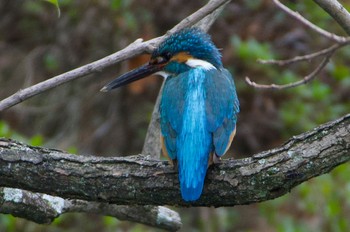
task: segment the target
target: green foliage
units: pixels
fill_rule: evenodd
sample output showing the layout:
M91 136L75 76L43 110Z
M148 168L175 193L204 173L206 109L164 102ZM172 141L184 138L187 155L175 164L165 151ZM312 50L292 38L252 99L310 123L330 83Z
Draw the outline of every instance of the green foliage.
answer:
M9 125L4 121L1 121L0 119L0 137L10 138L13 139L21 141L28 144L32 146L42 146L43 144L43 137L40 135L34 135L33 137L29 138L27 138L24 136L11 129Z
M56 7L58 13L58 17L60 17L60 13L61 14L59 5L58 0L44 0L52 4Z
M350 221L347 220L350 207L350 182L349 184L350 175L349 171L350 164L346 163L333 170L332 173L321 176L304 183L292 190L291 194L283 196L275 200L259 204L260 214L267 218L268 222L280 231L332 231L337 232L346 231L350 231ZM309 223L312 219L315 223ZM339 188L340 185L344 187Z
M26 141L24 137L21 135L12 130L8 124L4 121L1 121L0 119L0 137L3 137L10 138L22 141Z
M32 137L31 137L29 141L29 143L33 146L42 146L43 144L43 137L40 135L36 135Z
M338 167L330 173L313 179L293 189L291 194L267 202L259 203L260 215L266 219L269 225L277 231L298 231L302 232L317 231L350 231L350 223L348 216L350 209L350 163ZM350 72L348 62L350 55L349 49L343 49L316 79L303 86L274 93L280 99L274 99L279 116L280 122L283 126L281 133L287 138L311 129L323 123L340 117L350 111L350 101L344 101L344 97L349 97L350 79ZM280 68L273 65L263 65L256 62L257 59L276 59L279 55L274 52L270 45L251 39L244 41L237 36L231 38L231 44L238 59L246 68L250 74L260 77L256 82L270 84L285 84L296 82L304 77L297 73L310 73L315 65L308 65L298 64L292 67L288 66ZM324 25L329 23L328 16L318 10L313 11L297 8L307 11L308 16ZM240 86L240 93L254 90L249 87ZM309 9L309 3L305 3L300 6Z
M131 6L131 5L133 1L134 0L110 0L110 6L112 10L124 10Z
M49 71L57 71L59 67L59 63L58 59L52 54L48 53L44 56L44 62L45 68Z
M4 121L0 121L0 136L3 137L10 137L11 133L9 125Z
M298 87L276 93L284 100L279 103L279 115L285 128L283 132L285 139L291 136L311 129L318 125L341 116L350 111L350 103L340 104L342 96L333 89L341 89L350 87L350 72L343 58L350 59L350 54L344 52L340 54L344 57L339 59L336 64L332 63L326 67L330 76L334 77L337 82L335 86L331 86L327 83L317 78L309 83ZM243 41L237 36L231 37L231 43L237 56L244 66L257 76L263 77L267 81L261 80L257 81L260 83L267 83L286 84L298 81L302 78L297 76L296 72L291 70L287 67L280 69L273 65L264 65L256 62L257 59L265 59L263 60L275 59L279 55L274 53L270 45L266 43L260 43L254 39L250 39ZM238 84L239 90L250 91L253 89L247 86L244 88ZM302 69L306 69L307 72L311 72L312 67L308 66L306 68L300 65Z
M0 231L12 232L16 232L16 218L11 215L8 215L0 214Z
M320 7L314 2L312 1L306 1L302 3L304 4L297 4L297 2L292 2L291 0L287 5L293 10L298 12L312 22L318 25L319 27L324 28L333 28L335 27L333 26L338 24L334 24L333 19Z
M230 39L232 44L235 49L235 51L239 58L246 62L254 62L258 59L273 59L274 55L270 46L268 43L261 43L252 38L251 38L246 41L242 41L238 36L234 36Z

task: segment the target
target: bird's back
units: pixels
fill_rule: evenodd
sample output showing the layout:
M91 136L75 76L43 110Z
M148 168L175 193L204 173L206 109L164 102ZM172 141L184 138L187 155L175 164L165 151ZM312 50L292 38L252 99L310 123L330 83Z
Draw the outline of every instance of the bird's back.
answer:
M184 200L189 201L197 200L200 196L202 191L210 154L218 151L222 155L226 149L230 142L230 135L235 128L235 124L236 120L233 116L237 113L235 109L235 100L236 96L233 81L227 71L223 69L216 69L208 70L198 67L183 73L176 76L170 76L166 81L164 88L160 107L161 121L161 128L164 141L167 152L171 159L177 159L178 163L180 186L181 184L181 193ZM215 134L217 130L220 134Z

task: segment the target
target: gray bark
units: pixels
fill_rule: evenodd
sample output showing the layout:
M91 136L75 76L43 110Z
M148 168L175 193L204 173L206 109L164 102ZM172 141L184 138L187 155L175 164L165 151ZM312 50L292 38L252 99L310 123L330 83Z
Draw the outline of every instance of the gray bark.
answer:
M34 193L29 191L5 187L0 189L0 213L11 214L15 216L27 219L40 224L46 223L44 224L50 223L57 217L64 213L71 212L84 212L112 216L122 220L126 220L164 229L170 231L175 231L181 228L181 220L179 214L176 212L161 206L135 206L131 207L122 205L118 205L99 202L90 202L82 200L63 199L63 198L40 193Z
M315 4L316 3L327 12L330 16L334 18L337 22L344 30L347 34L348 35L350 35L350 14L345 8L345 7L336 0L314 0Z
M90 156L81 156L68 154L61 151L39 147L32 147L15 141L4 139L0 140L0 186L5 187L18 188L58 196L67 199L77 199L127 205L165 205L188 206L230 206L254 203L276 198L287 193L294 187L311 178L329 172L334 168L350 159L350 114L342 118L318 127L311 131L294 137L284 145L278 148L257 154L250 158L235 160L225 160L220 164L209 168L202 196L198 201L189 203L182 200L180 195L178 177L176 171L165 161L152 160L139 155L123 158L106 158Z

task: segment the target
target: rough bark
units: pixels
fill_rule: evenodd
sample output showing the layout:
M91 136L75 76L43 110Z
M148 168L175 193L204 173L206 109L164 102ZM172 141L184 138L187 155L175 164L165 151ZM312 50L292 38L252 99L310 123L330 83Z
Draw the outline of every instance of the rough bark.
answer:
M340 119L321 126L309 132L294 137L284 145L278 148L257 154L250 158L235 160L225 160L220 164L209 168L202 197L198 201L190 203L185 202L181 199L177 174L166 161L151 160L139 155L125 158L105 158L73 155L56 150L39 147L31 147L15 141L4 139L0 140L0 186L5 187L18 188L62 197L66 199L79 199L89 201L107 202L115 204L130 205L165 205L188 206L230 206L254 203L276 198L287 193L295 186L313 177L329 172L334 168L350 159L350 114Z
M4 187L6 188L0 188L0 213L11 214L15 216L27 219L40 224L50 223L57 217L64 213L71 212L84 212L112 216L117 218L120 220L126 220L145 224L151 226L164 229L170 231L175 231L180 229L182 224L179 214L165 207L159 206L134 206L132 207L121 205L110 204L101 202L90 202L82 200L68 199L64 199L60 197L51 196L46 194L36 193L24 190Z

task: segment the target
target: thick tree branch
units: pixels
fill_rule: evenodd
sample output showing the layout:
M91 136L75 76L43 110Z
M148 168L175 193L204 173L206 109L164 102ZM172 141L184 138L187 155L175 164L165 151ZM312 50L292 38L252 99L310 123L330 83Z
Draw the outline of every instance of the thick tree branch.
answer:
M126 220L145 224L151 226L164 229L170 231L175 231L181 228L181 220L178 213L161 206L136 206L132 207L105 203L101 202L90 202L82 200L69 200L59 197L51 196L46 194L36 193L24 190L11 188L0 188L0 213L12 214L12 215L30 220L40 224L45 223L50 223L57 217L64 213L73 212L81 212L92 213L111 216L118 218L120 220Z
M107 67L145 52L150 53L166 36L184 28L189 27L194 25L201 28L206 31L208 30L223 9L230 0L211 0L203 7L183 20L166 34L166 35L144 42L140 39L137 40L124 49L109 56L92 63L83 66L30 87L19 91L11 96L1 101L0 102L0 111L8 108L42 92L91 73L100 71ZM170 230L173 230L181 225L180 220L174 220L174 214L176 217L177 213L163 207L162 208L149 206L141 207L132 207L128 210L129 207L125 206L123 209L125 215L134 215L135 219L127 217L126 220L134 221ZM155 158L159 157L160 146L159 145L159 126L157 122L158 106L156 103L155 111L153 114L152 121L149 128L143 152L152 156ZM159 221L152 221L152 217L147 216L147 211L150 211L155 212L166 212L170 215ZM136 217L139 213L143 213L143 217ZM142 221L142 218L146 218L146 223ZM152 144L149 141L158 141ZM94 208L93 205L87 205L91 208ZM52 218L52 214L47 217ZM152 212L151 216L156 215ZM34 195L26 194L30 196ZM163 209L160 211L157 209ZM160 98L159 96L157 103Z
M141 156L135 156L124 158L103 158L72 155L56 150L37 147L32 147L10 140L2 139L0 145L0 186L23 189L62 197L90 201L108 202L113 204L132 205L164 205L189 206L230 206L264 201L278 197L287 193L295 186L313 177L329 172L335 167L350 160L350 114L344 117L321 126L309 132L294 137L282 147L257 154L250 158L235 160L226 160L221 164L209 169L202 197L197 202L187 203L181 199L177 174L167 162L147 159Z

